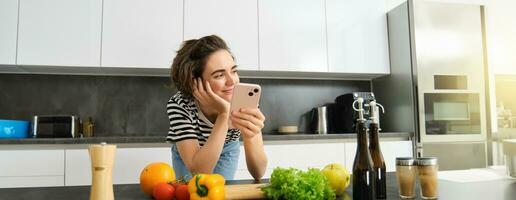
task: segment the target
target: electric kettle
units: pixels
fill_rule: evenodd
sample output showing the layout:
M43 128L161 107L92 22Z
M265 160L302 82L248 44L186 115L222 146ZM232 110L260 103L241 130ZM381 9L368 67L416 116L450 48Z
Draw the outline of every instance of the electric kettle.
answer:
M310 124L310 130L312 133L319 134L327 134L329 130L328 107L329 106L322 106L314 108L313 108L310 114L311 121Z

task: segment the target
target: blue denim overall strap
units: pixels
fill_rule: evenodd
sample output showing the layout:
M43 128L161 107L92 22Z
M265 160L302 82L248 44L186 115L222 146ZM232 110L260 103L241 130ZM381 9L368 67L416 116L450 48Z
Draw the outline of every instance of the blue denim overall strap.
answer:
M230 142L224 145L221 155L214 169L213 173L217 173L222 175L227 180L233 180L235 175L238 163L240 151L240 143L237 139L237 141ZM177 145L173 144L171 149L172 153L172 162L175 173L177 178L185 176L187 180L191 179L191 174L188 169L185 165L181 158L177 149Z

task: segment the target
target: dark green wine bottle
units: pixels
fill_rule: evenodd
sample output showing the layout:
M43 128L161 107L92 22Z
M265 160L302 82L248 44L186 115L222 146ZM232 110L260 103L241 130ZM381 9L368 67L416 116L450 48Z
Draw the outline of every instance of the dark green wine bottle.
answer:
M359 106L358 110L359 116L357 123L357 146L356 153L354 161L352 175L353 199L364 200L375 199L375 182L374 184L375 177L375 173L373 168L371 156L368 148L367 135L367 129L365 125L365 121L363 117L363 99L359 98L358 102Z
M370 101L370 120L371 122L369 128L369 149L370 153L373 163L373 168L375 172L375 194L377 199L387 199L386 180L386 167L384 159L381 150L379 140L379 133L380 129L379 124L379 111L378 106L382 106L374 101Z

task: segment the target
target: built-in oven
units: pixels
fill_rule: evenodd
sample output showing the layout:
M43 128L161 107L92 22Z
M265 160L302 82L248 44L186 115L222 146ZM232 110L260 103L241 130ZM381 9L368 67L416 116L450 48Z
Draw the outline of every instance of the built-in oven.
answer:
M440 159L443 169L459 169L480 167L484 167L487 163L486 156L486 121L484 93L479 89L475 87L471 87L475 82L469 80L469 76L463 75L433 75L433 88L427 88L428 90L424 91L419 102L420 112L420 142L418 152L418 156L434 156ZM461 160L460 157L468 157L468 161Z
M485 108L482 90L471 87L472 83L467 75L440 75L434 74L432 77L432 85L427 84L427 90L423 92L419 102L420 132L421 142L452 142L481 141L485 140L486 133L485 120Z

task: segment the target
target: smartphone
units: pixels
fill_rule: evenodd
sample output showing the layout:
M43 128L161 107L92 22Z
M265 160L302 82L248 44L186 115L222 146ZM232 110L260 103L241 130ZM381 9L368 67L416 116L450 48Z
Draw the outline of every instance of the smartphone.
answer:
M261 88L259 85L255 84L241 83L237 83L233 89L233 93L232 98L230 104L230 112L237 111L241 109L242 108L258 108L260 96L261 96ZM231 120L229 120L229 128L233 128L232 123L231 125Z

